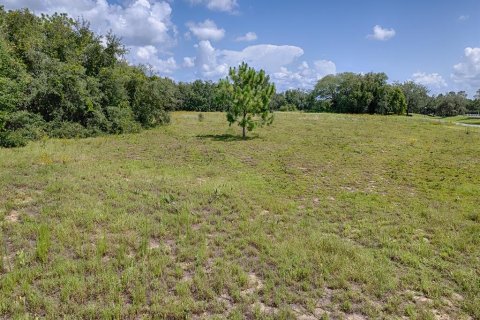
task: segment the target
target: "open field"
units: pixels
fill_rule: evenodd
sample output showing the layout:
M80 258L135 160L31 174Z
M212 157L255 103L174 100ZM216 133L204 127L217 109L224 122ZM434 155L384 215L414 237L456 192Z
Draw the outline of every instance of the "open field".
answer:
M480 127L480 119L478 118L470 118L460 121L461 123L470 124L479 125Z
M0 256L0 318L165 318L173 319L198 318L266 319L270 318L331 319L480 319L480 129L463 127L419 118L290 113L277 114L273 126L257 130L258 137L244 141L237 139L238 127L228 129L224 114L204 114L205 120L199 123L197 113L173 113L171 125L134 135L112 136L80 140L50 140L33 143L22 149L0 149Z
M444 117L430 117L422 115L415 115L416 117L420 117L440 120L440 121L444 122L453 123L476 125L480 126L480 118L477 118L465 116Z

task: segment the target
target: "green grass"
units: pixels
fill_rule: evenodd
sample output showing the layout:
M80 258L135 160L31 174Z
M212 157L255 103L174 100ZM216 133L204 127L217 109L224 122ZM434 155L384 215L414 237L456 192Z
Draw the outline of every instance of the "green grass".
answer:
M463 119L459 122L463 123L468 124L479 125L480 127L480 119L478 118L465 118L467 119Z
M436 116L434 117L417 114L413 116L418 119L419 118L428 119L432 121L438 121L446 123L457 123L464 124L479 125L480 127L480 119L478 118L468 117L463 115L451 117L442 117Z
M306 319L390 318L433 319L442 315L457 319L480 319L480 129L462 127L421 118L290 113L277 115L273 126L260 129L246 141L238 140L239 128L228 129L224 114L207 113L200 123L196 113L173 113L171 125L134 135L114 136L80 140L49 140L32 144L20 149L0 149L0 269L0 318L149 318L288 319L302 316Z

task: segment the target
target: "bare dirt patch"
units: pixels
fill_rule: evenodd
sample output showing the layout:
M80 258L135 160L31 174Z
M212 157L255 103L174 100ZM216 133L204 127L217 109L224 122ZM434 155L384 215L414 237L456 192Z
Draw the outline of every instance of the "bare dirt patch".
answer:
M271 307L266 305L262 302L257 302L251 305L253 311L257 310L261 312L262 314L271 315L276 315L274 314L278 313L278 309L274 307Z
M263 287L264 286L262 281L257 275L253 273L249 273L248 276L248 287L247 289L242 291L241 293L245 296L250 295L261 290Z
M157 249L160 247L160 242L156 239L150 239L148 247L148 249L152 250Z
M19 215L20 215L18 211L14 210L12 210L5 218L6 221L8 222L15 223L19 221Z
M364 316L360 314L348 314L350 315L346 315L345 319L348 320L364 320L368 319Z

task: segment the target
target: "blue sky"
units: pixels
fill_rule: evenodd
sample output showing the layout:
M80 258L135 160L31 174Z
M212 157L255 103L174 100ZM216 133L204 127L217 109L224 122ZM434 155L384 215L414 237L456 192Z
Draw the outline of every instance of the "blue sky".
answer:
M469 0L449 1L392 0L388 1L318 1L188 0L160 1L153 0L0 0L7 9L27 7L38 13L66 12L75 17L82 16L92 22L92 26L97 32L104 33L110 29L123 38L130 51L128 58L132 63L149 63L156 72L179 81L188 81L199 78L215 80L226 75L228 68L244 60L256 67L265 69L281 90L298 87L310 89L323 75L348 71L359 72L387 72L391 81L413 80L427 86L435 93L453 90L464 90L472 94L480 87L480 1Z

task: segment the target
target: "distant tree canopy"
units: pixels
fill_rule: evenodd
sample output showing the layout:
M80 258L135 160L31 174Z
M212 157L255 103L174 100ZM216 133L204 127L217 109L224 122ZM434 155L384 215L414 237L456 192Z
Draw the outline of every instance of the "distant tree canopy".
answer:
M342 73L337 75L330 75L325 77L318 82L312 93L317 103L319 103L324 111L343 113L396 114L403 114L406 110L406 100L403 92L397 88L387 84L388 77L383 73L369 73L364 75L351 73Z
M218 84L211 81L195 80L194 82L188 83L181 82L178 84L177 103L178 109L189 111L207 112L212 111L225 111L225 107L219 99L219 91Z
M84 137L110 133L127 133L168 123L170 110L181 110L202 112L215 111L226 111L231 124L236 121L246 130L271 121L271 111L289 111L388 114L420 113L441 116L453 116L471 112L480 112L480 89L474 99L469 99L465 92L451 92L435 96L430 95L426 87L412 82L389 84L387 75L383 73L369 73L365 74L345 73L327 76L319 80L312 91L291 89L281 93L275 93L267 75L263 72L253 72L245 64L231 71L229 78L217 82L198 80L188 83L174 81L151 74L146 67L129 65L124 57L127 52L120 39L111 33L101 36L92 32L88 22L74 20L63 14L37 16L27 10L6 11L0 5L0 147L12 147L25 145L29 141L45 136L56 137Z
M411 81L401 83L387 84L388 77L383 73L369 73L364 75L352 73L342 73L335 75L329 75L319 80L312 92L298 89L291 89L284 92L275 94L270 105L271 110L282 111L288 111L299 110L309 112L362 113L377 114L405 114L415 113L442 116L452 116L461 115L467 112L480 113L480 89L471 101L465 92L449 92L445 94L431 95L426 87Z

